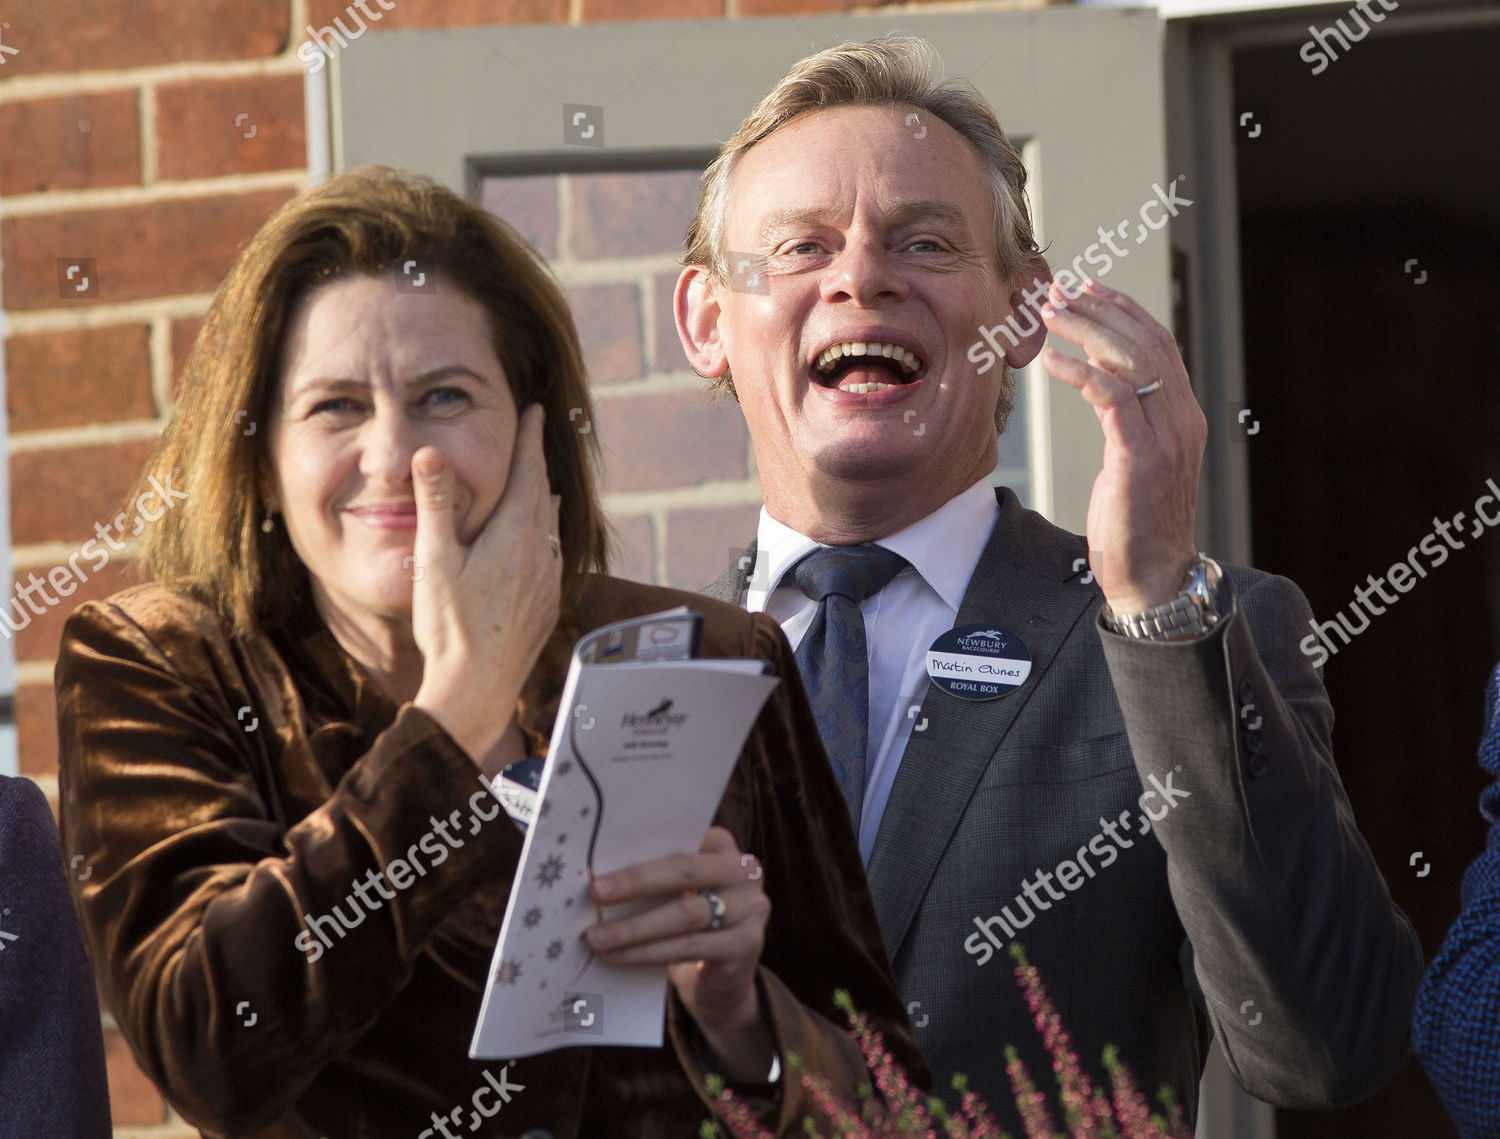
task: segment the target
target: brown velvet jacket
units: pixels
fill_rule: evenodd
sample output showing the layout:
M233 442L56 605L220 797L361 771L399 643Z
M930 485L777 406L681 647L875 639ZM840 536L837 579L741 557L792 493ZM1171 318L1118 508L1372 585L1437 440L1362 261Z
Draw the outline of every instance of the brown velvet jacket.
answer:
M471 799L495 808L467 754L422 710L393 704L307 605L270 632L233 638L205 605L151 584L83 605L67 620L56 670L63 850L84 855L93 872L71 885L95 973L138 1062L181 1113L210 1136L436 1139L448 1135L659 1136L692 1138L709 1113L695 1025L672 992L664 1048L568 1048L514 1061L471 1061L466 1053L524 835L503 813L483 824L471 812ZM821 746L788 646L772 620L697 596L596 576L562 617L521 699L521 722L536 755L545 750L572 644L581 630L685 603L705 613L702 655L764 658L782 679L750 736L715 818L764 863L764 888L773 904L758 978L763 1007L782 1058L793 1051L846 1097L869 1078L831 997L846 987L920 1083L928 1079L889 969L846 810ZM351 884L401 856L455 810L463 846L375 909L314 961L293 940L351 892ZM776 1135L794 1135L812 1103L794 1076L783 1080L782 1106L756 1101Z

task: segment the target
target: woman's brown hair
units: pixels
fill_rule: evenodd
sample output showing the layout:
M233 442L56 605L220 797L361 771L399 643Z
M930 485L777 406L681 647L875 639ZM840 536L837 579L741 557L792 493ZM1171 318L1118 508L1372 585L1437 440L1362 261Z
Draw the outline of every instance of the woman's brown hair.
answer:
M386 273L416 262L411 273L440 274L486 309L495 349L519 409L540 401L545 411L544 443L551 491L560 495L564 597L575 597L584 573L605 568L607 537L594 479L597 439L574 428L579 408L588 422L594 418L577 333L564 297L545 263L509 226L427 178L385 166L348 170L300 194L280 208L253 238L219 287L187 361L176 405L130 498L173 471L189 496L142 533L142 558L146 571L160 583L190 593L211 605L237 633L273 625L306 596L307 572L280 525L263 533L260 489L272 483L267 431L279 357L287 317L306 292L344 273Z

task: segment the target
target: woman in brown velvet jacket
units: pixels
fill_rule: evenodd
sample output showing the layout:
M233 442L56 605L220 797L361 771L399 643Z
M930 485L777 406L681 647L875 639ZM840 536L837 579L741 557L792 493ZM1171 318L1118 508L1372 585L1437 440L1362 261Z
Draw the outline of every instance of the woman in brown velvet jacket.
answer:
M388 169L345 173L286 204L251 242L219 290L188 362L179 399L137 490L156 490L166 505L137 523L152 582L78 608L66 625L56 673L65 849L86 854L94 873L72 886L93 967L138 1062L184 1116L210 1136L693 1136L709 1113L705 1067L743 1084L766 1124L788 1136L812 1105L792 1073L767 1080L790 1051L847 1096L868 1076L831 1000L845 986L920 1080L926 1075L892 980L848 820L783 638L771 620L697 597L603 577L604 529L591 475L595 435L575 429L590 405L575 329L547 269L508 228L439 186ZM757 722L702 848L598 878L596 901L652 900L642 913L589 928L589 945L605 961L666 965L670 984L664 1048L567 1048L509 1062L469 1060L466 1049L524 837L479 780L546 749L570 649L581 631L685 602L705 613L703 655L762 657L783 680ZM419 847L433 857L403 888L389 864ZM340 908L339 938L313 919Z

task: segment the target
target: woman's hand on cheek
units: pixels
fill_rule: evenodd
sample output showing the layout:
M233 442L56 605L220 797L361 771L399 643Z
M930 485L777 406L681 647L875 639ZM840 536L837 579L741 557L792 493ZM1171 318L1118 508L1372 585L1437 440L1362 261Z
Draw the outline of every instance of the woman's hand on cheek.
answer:
M479 764L507 730L510 719L501 710L514 709L523 685L558 619L562 563L550 539L558 533L558 506L547 481L540 405L531 405L521 414L507 484L498 504L469 547L460 545L455 531L453 470L439 450L427 446L414 453L412 467L418 518L414 550L412 625L414 639L424 658L423 680L413 704L431 713Z

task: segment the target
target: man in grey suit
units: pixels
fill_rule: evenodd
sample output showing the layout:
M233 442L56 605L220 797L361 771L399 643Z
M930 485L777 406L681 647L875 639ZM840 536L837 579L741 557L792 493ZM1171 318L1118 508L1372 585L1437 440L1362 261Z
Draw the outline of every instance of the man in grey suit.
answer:
M1207 1045L1217 1038L1240 1085L1266 1102L1299 1108L1343 1105L1371 1095L1403 1064L1422 951L1357 829L1330 752L1332 712L1318 672L1297 646L1311 610L1292 582L1197 555L1193 519L1206 426L1172 335L1126 295L1046 265L1033 237L1022 165L987 104L968 85L938 82L930 47L898 37L829 49L795 65L709 166L674 304L680 335L693 367L739 399L753 439L765 500L756 544L708 592L776 616L793 642L852 814L889 954L940 1092L959 1071L1018 1134L1003 1048L1013 1044L1045 1090L1051 1065L1011 974L1010 943L1020 942L1050 990L1085 1068L1099 1081L1104 1045L1115 1043L1150 1099L1165 1084L1192 1115ZM1106 448L1082 537L1058 529L989 483L1019 368L1038 355L1048 331L1085 349L1085 360L1046 350L1042 365L1094 406Z

